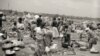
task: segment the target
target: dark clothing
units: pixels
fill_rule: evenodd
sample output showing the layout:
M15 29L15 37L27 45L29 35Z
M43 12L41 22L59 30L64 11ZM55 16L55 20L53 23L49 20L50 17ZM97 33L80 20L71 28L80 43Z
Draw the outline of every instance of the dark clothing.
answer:
M52 23L52 27L57 27L57 21L54 20Z
M66 33L64 33L64 42L70 42L70 34Z
M40 27L42 23L42 19L40 18L38 18L37 21L37 27Z
M89 48L93 48L91 47L95 44L96 46L97 42L97 38L90 38L89 43Z
M2 18L0 16L0 27L2 27Z
M70 40L70 34L65 32L63 35L64 35L62 41L62 47L67 48L68 48L69 45L70 47L70 42L71 38Z
M57 24L57 26L63 25L63 21L59 21Z
M2 26L2 18L3 14L0 14L0 29Z

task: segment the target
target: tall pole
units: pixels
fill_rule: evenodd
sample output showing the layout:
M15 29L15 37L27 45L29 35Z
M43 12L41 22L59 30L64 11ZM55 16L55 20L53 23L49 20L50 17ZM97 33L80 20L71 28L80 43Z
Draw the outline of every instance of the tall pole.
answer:
M10 8L9 2L8 0L8 10L10 9L9 6Z

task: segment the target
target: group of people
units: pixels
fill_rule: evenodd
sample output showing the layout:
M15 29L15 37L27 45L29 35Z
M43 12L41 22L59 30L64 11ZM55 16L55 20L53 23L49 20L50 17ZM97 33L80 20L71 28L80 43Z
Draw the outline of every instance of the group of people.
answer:
M33 19L31 16L32 15L27 14L29 15L27 15L23 18L24 17L19 17L17 21L14 21L12 26L11 28L11 32L7 32L4 30L2 30L3 28L1 30L1 34L2 33L7 36L3 36L3 40L5 40L9 38L13 39L11 40L15 39L19 41L23 41L22 42L24 41L24 36L26 32L31 32L29 33L29 37L30 37L36 42L36 46L38 46L33 48L37 49L33 51L35 51L34 55L37 56L41 56L45 54L47 55L53 52L57 52L57 45L59 44L53 42L57 40L60 39L61 45L62 48L71 49L71 52L72 50L73 54L77 54L76 53L74 49L74 47L79 47L81 51L82 50L86 50L88 49L91 51L89 52L95 53L99 53L97 52L99 51L95 50L94 46L97 45L98 36L97 35L95 32L96 32L98 28L94 27L93 28L93 23L79 23L82 25L77 25L73 22L75 21L69 20L66 19L68 18L60 17L52 17L51 21L49 21L48 22L49 16L48 19L43 19L45 18L41 15L35 15ZM71 37L72 36L71 33L78 33L79 35L79 40L72 40ZM2 21L0 18L0 24L2 22L1 21ZM0 25L0 27L2 27L1 25L3 24L1 24Z

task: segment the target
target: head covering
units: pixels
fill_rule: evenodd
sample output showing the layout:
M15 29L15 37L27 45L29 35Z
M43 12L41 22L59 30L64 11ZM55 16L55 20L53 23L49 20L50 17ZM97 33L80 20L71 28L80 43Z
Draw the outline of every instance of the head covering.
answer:
M22 19L23 20L20 16L18 19L19 24L20 23L22 23Z
M91 29L87 28L84 30L88 31Z
M39 15L36 15L34 16L36 20L37 19L39 18Z
M32 18L32 17L29 13L25 16L28 18Z
M0 14L2 14L4 13L0 11Z

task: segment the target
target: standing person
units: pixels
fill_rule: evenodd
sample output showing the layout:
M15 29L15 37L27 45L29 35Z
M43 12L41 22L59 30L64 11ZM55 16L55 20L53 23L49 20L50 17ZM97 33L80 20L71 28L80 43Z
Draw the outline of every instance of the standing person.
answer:
M2 28L2 20L3 14L4 13L0 12L0 31Z
M52 27L57 27L57 25L58 25L55 17L53 18Z
M36 33L36 40L38 48L36 52L38 56L42 56L44 53L45 48L44 39L44 33L43 32L41 33L37 32L39 33Z
M53 34L53 38L58 38L59 37L59 33L57 27L57 23L56 18L53 18L52 27Z
M44 36L45 32L44 34L44 28L45 24L41 24L41 27L37 27L34 29L36 33L36 40L38 48L36 51L36 55L38 56L42 56L45 50L45 45Z
M37 27L41 27L42 22L41 15L39 15L39 18L37 20Z
M24 20L22 18L18 18L17 28L20 30L24 30L24 28L25 28L22 20Z
M18 21L17 25L18 31L18 40L22 41L23 39L23 32L25 27L24 26L23 21L22 23L22 18L19 18Z
M49 26L44 24L43 26L42 24L42 30L44 34L44 36L45 46L51 47L49 46L51 46L52 38L52 32Z
M76 51L75 53L74 48L73 46L75 41L71 41L71 35L69 31L68 33L68 26L63 27L65 28L64 31L63 36L61 40L62 47L65 48L70 49L73 53L74 54L76 55Z
M68 48L69 45L70 47L70 41L71 41L70 37L70 33L68 33L68 26L63 27L66 29L64 29L63 38L61 39L62 43L62 47L67 48Z
M58 21L58 29L60 33L60 28L61 28L63 24L63 20L59 18Z

